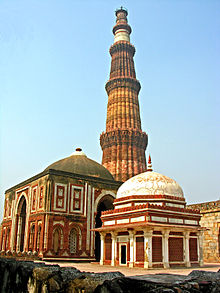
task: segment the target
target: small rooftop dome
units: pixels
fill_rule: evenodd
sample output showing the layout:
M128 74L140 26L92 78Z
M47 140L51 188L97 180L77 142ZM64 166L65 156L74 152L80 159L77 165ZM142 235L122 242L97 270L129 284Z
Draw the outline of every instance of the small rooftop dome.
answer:
M121 198L134 195L166 195L178 197L184 197L183 191L179 184L174 180L166 176L156 172L152 171L151 159L149 155L148 167L147 172L142 173L135 176L129 179L119 187L117 194L117 198Z
M74 173L82 175L95 177L110 180L114 180L114 179L110 172L103 166L95 161L90 159L83 153L81 148L77 148L74 153L70 156L66 158L60 160L48 166L45 170L45 171L50 169L67 172Z

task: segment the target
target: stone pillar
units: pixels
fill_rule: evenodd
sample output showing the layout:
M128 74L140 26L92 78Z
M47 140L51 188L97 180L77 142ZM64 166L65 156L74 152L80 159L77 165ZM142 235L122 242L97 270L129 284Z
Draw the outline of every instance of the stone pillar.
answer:
M117 249L116 244L117 246L117 240L116 242L117 238L117 234L115 232L111 232L112 240L112 253L111 262L111 266L115 266L116 264L116 253Z
M185 232L184 233L184 257L185 255L184 260L184 262L186 266L187 267L191 267L190 259L189 248L189 232L187 231Z
M20 215L18 218L18 225L17 236L16 251L19 252L20 252L20 248L21 236L22 222L22 218Z
M134 267L134 253L135 255L134 246L134 231L129 231L129 235L130 247L130 256L129 267Z
M152 266L152 233L153 235L152 231L144 231L144 268L151 268Z
M203 231L199 231L197 234L198 238L197 239L197 245L198 257L198 261L200 266L203 266L204 262L203 261Z
M48 232L48 225L49 219L48 215L46 215L45 219L44 228L45 226L44 235L44 241L43 246L44 250L47 250L47 246Z
M100 232L101 245L100 246L100 265L103 265L104 263L104 245L105 237L106 233Z
M164 232L163 230L162 246L163 260L163 264L164 268L168 268L170 267L169 264L169 250L168 243L169 235L169 231L165 230Z

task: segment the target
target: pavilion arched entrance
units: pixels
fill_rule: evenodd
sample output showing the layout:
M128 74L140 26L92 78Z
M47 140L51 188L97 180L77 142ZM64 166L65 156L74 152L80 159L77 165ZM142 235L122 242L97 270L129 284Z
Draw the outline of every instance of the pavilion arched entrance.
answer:
M17 252L21 252L24 251L25 235L26 217L27 209L27 205L26 200L24 196L22 196L20 200L17 208L16 221L16 236L16 250Z
M102 226L101 216L101 212L114 209L114 205L113 204L114 198L112 195L108 194L101 198L97 206L97 212L95 220L95 228L98 228ZM98 263L100 260L100 236L99 232L95 232L95 258Z

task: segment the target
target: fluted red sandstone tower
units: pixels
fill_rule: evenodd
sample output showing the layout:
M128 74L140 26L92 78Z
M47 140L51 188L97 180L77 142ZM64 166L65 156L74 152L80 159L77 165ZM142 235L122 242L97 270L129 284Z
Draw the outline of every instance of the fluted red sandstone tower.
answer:
M133 57L135 53L135 48L130 42L130 38L131 28L127 22L127 11L122 7L116 11L116 24L113 28L114 39L114 43L110 48L110 53L112 58L111 65L110 78L106 85L106 89L108 96L107 116L106 125L106 131L101 134L100 138L100 142L103 152L102 164L110 171L116 180L124 181L133 176L142 172L146 171L146 161L145 152L148 140L147 134L141 130L141 124L138 97L139 92L141 87L139 82L136 78Z

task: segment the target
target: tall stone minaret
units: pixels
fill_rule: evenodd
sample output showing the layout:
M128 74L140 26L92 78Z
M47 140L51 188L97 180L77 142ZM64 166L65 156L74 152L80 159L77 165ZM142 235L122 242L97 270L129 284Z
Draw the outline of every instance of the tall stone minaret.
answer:
M106 131L101 134L100 138L100 142L103 153L102 163L112 174L116 180L124 181L133 176L146 171L146 161L145 152L148 140L147 134L141 130L141 124L138 97L139 92L141 87L139 82L136 78L133 57L135 53L135 48L130 42L130 38L131 28L127 22L127 11L122 7L116 11L116 24L113 28L114 39L114 43L110 48L110 54L112 58L111 65L110 78L105 87L108 95L107 115L106 126Z

